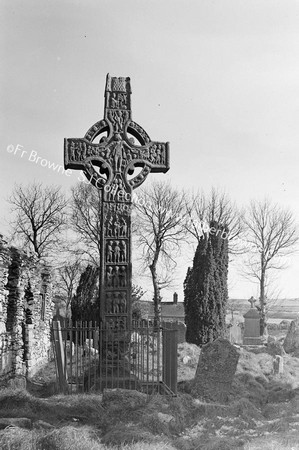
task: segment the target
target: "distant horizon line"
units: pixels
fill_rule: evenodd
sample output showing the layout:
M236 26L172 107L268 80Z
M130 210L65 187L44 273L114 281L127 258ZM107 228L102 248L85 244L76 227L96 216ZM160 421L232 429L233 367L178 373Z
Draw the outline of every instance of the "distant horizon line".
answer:
M268 301L275 300L275 301L284 300L290 300L295 301L295 300L299 302L299 297L282 297L284 298L272 299L268 299ZM175 303L174 301L162 300L161 303L166 303L173 304L184 303L184 301L180 300L179 300ZM227 300L234 301L249 301L249 299L244 298L230 298ZM153 303L155 301L153 300L140 299L139 301L141 301ZM258 299L255 300L258 302ZM299 303L298 306L299 308Z

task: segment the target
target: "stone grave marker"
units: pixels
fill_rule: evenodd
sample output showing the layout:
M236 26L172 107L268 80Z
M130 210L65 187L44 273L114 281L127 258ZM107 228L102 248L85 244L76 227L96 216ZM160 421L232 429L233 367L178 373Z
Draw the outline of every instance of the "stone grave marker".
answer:
M248 312L244 316L244 330L243 345L261 345L262 341L260 333L260 314L254 306L254 303L257 301L252 297L248 300L251 306Z
M232 321L230 324L231 326L229 328L229 339L231 344L241 344L242 342L242 333L240 325L235 319L232 319Z
M294 320L292 321L289 327L288 332L284 341L283 346L284 350L288 353L293 353L295 357L299 357L299 316Z
M105 326L114 331L127 330L131 325L131 290L132 282L131 253L131 210L133 190L142 184L151 172L167 172L169 168L169 142L165 143L151 140L145 130L132 119L130 77L111 77L108 73L106 82L105 95L104 118L92 125L83 138L71 138L65 139L64 148L64 158L65 168L82 170L90 182L102 193L102 206L100 212L102 229L101 240L100 281L100 320ZM141 170L137 174L135 168Z
M214 341L203 346L199 358L195 377L192 383L192 394L193 396L215 401L225 402L228 398L232 383L236 370L239 358L239 352L227 339L219 338Z
M276 355L273 362L273 368L274 374L283 374L284 372L284 361L283 356L279 355Z

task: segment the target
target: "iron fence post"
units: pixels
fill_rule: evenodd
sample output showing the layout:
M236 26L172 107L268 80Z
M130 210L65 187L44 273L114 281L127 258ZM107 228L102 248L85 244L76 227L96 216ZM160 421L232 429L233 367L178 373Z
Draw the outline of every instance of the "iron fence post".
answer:
M177 395L177 358L178 336L178 332L177 328L173 328L173 324L165 324L163 327L163 363L162 380L165 385L170 388L174 395Z

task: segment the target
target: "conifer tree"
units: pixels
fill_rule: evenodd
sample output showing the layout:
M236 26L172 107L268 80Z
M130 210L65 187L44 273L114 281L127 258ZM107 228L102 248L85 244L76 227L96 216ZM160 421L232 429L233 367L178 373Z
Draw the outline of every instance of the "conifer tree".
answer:
M225 335L226 326L225 324L226 304L228 297L227 283L228 267L228 243L227 239L223 239L221 235L224 228L219 226L214 221L210 225L210 230L216 230L216 232L204 233L200 239L195 254L193 262L193 267L188 269L184 285L184 298L186 330L186 338L187 342L199 345L205 344Z

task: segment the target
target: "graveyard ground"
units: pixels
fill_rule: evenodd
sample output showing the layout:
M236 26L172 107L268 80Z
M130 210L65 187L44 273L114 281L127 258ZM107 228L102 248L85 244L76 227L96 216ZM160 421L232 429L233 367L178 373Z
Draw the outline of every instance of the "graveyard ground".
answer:
M174 398L155 395L150 397L140 393L132 392L125 394L121 391L101 395L93 394L84 394L69 396L51 395L51 381L53 374L53 367L45 368L28 388L30 392L4 388L0 390L0 449L5 450L64 450L68 449L77 450L87 449L94 450L113 448L136 450L172 449L225 450L237 449L252 450L278 448L284 450L299 449L299 358L285 356L284 373L280 375L273 375L272 370L273 364L271 354L242 351L232 389L230 402L225 405L211 403L192 398L190 394L190 383L195 373L199 352L198 347L188 344L179 344L179 395ZM36 384L37 378L40 384Z

